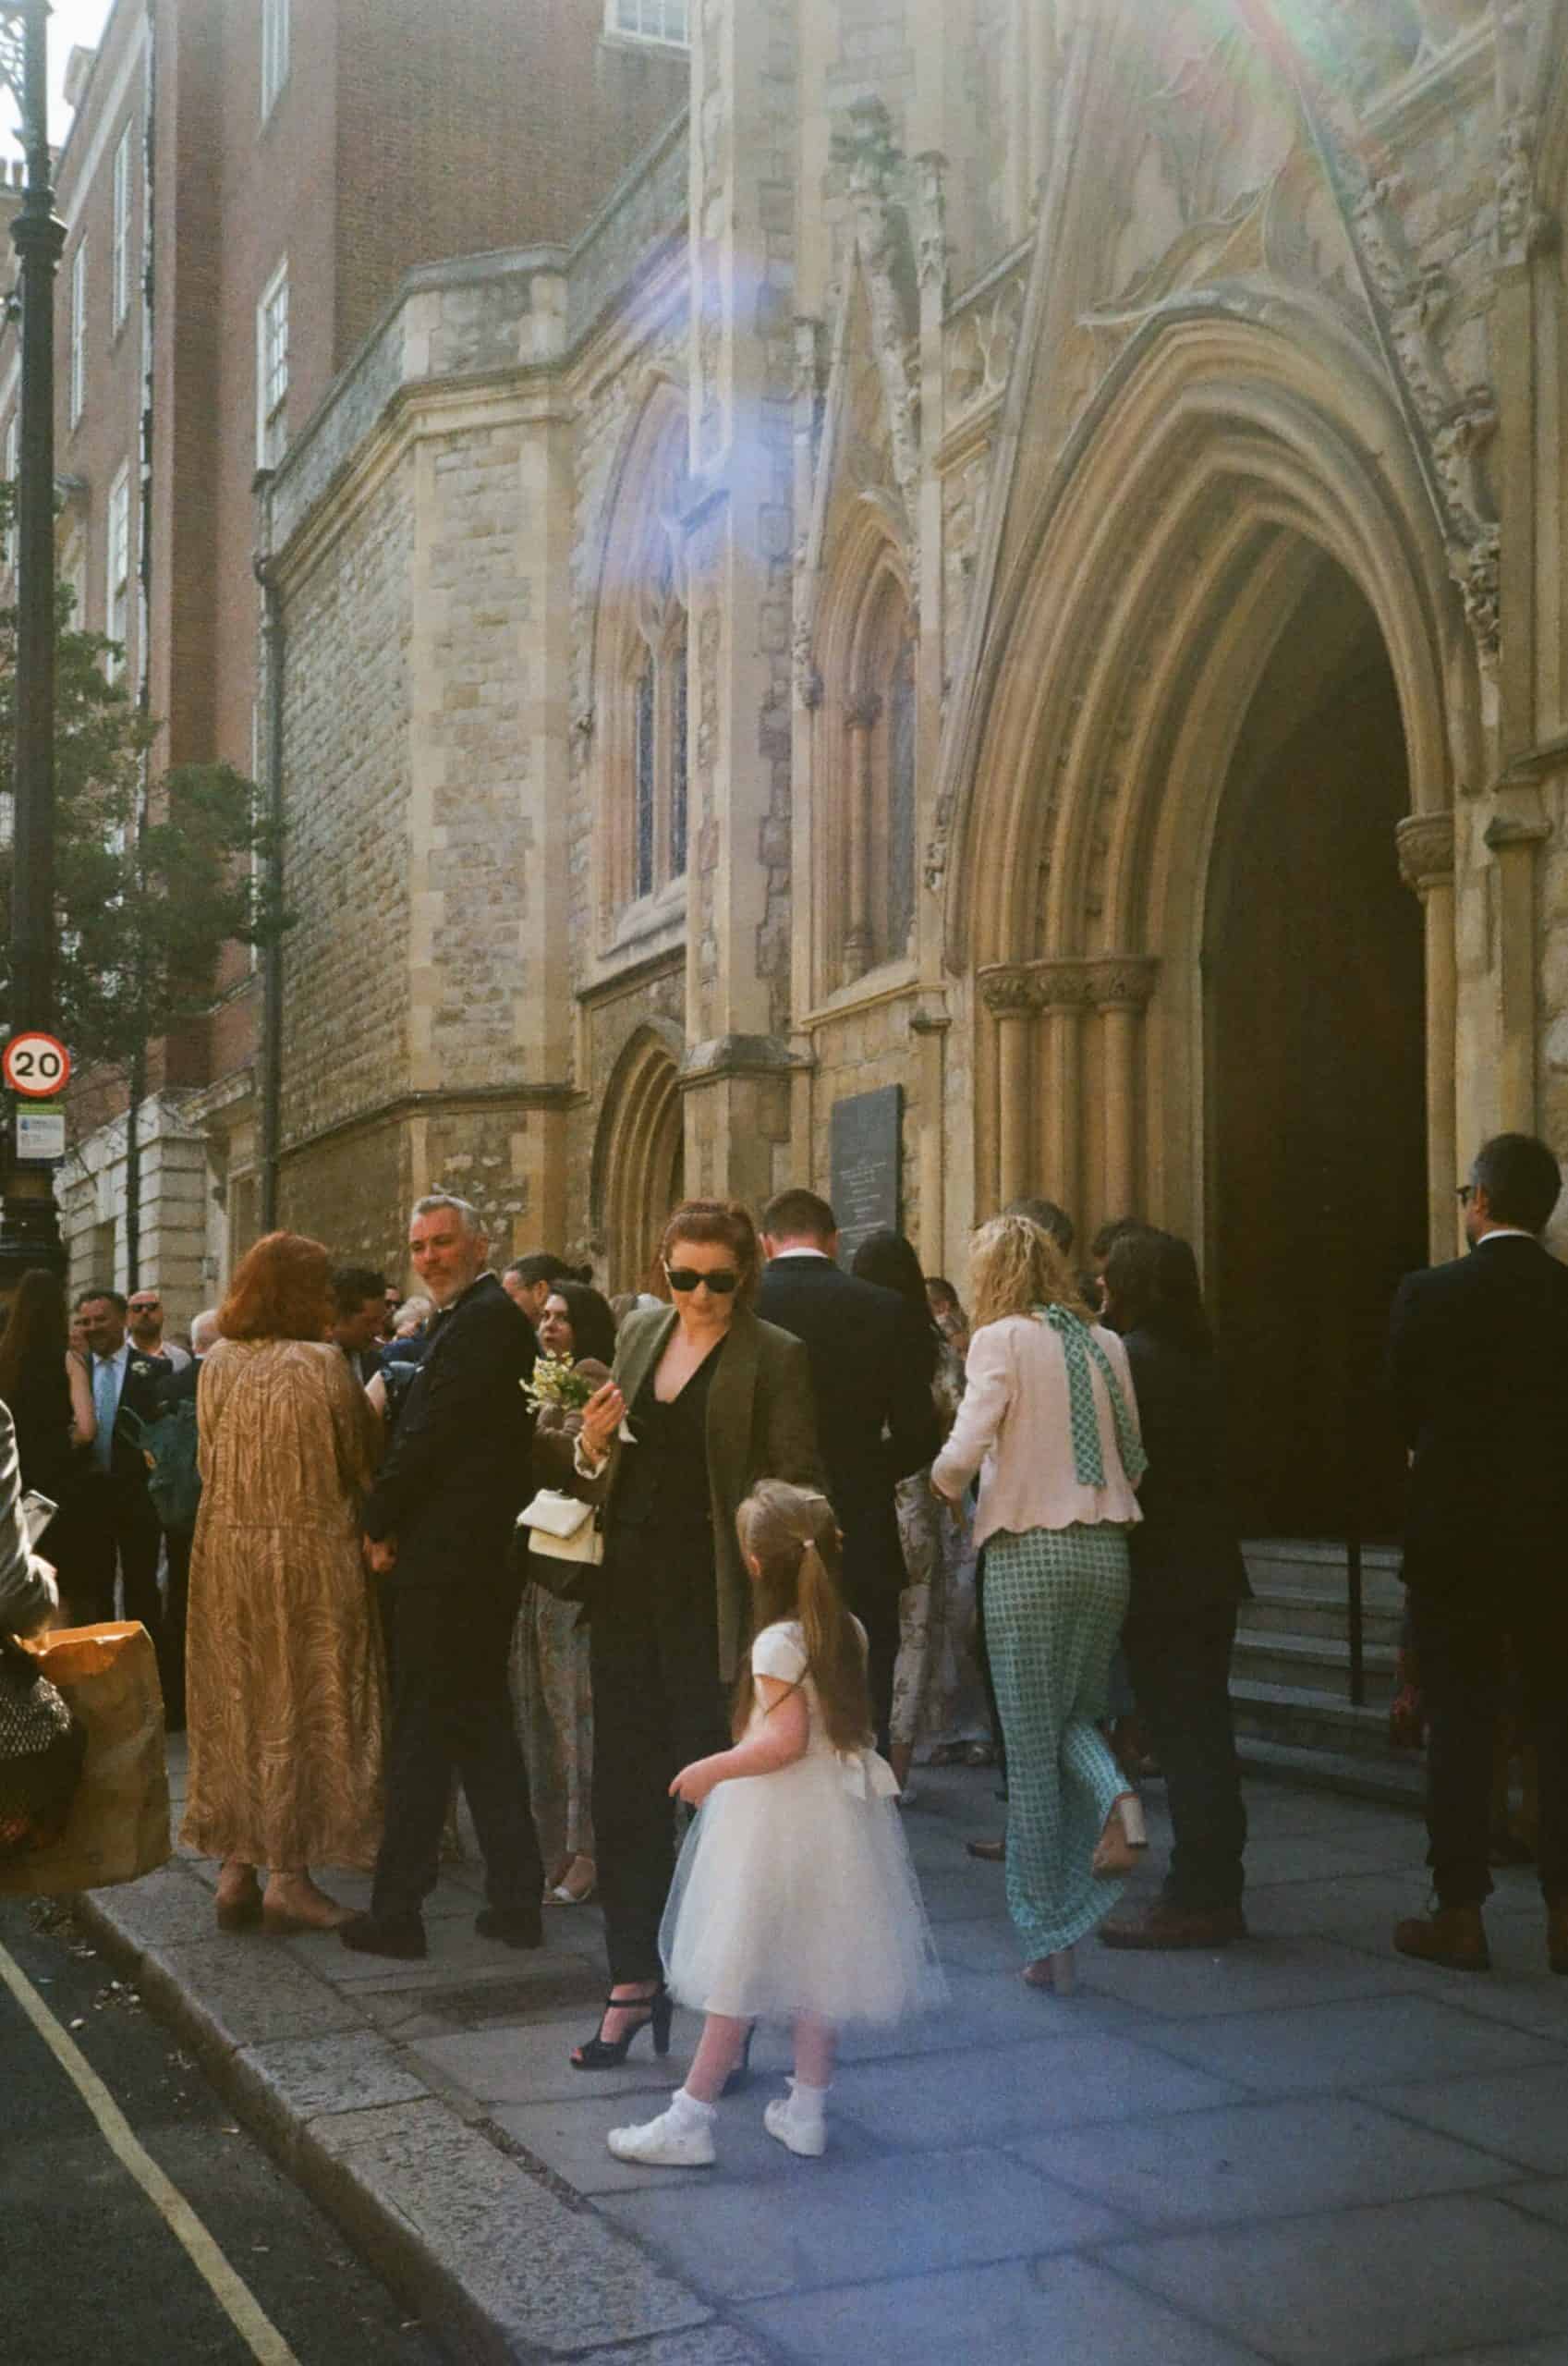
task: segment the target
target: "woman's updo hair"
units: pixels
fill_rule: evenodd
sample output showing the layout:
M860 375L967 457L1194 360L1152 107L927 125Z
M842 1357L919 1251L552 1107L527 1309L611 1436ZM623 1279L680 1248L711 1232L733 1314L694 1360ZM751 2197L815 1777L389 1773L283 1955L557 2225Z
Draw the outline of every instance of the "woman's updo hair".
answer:
M749 1211L740 1202L692 1199L676 1207L668 1220L657 1251L661 1264L679 1264L675 1250L684 1242L725 1248L732 1253L741 1278L735 1295L740 1304L750 1305L756 1295L760 1274L760 1250L755 1225Z

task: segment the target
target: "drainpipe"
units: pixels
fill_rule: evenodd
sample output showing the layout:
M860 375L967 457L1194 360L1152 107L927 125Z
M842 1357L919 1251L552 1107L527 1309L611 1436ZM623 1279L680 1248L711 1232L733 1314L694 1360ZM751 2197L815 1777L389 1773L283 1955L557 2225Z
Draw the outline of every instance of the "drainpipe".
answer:
M270 554L259 554L254 566L262 598L262 640L265 677L265 738L264 797L272 839L267 857L266 908L273 921L263 945L263 985L261 1052L261 1169L260 1229L263 1234L279 1228L285 962L282 930L276 923L283 910L284 884L283 823L284 820L283 722L286 640L282 602ZM263 506L270 531L270 506L263 490Z

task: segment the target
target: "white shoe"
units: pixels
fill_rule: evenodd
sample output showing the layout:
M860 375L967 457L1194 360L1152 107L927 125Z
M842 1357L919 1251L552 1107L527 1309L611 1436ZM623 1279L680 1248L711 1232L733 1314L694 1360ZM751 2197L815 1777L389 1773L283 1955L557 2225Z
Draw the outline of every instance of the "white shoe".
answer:
M711 2120L704 2119L696 2124L677 2124L675 2114L669 2110L650 2122L611 2130L607 2138L608 2149L616 2159L631 2164L686 2167L714 2165L716 2156Z
M780 2097L768 2104L763 2114L766 2131L797 2155L815 2158L822 2156L828 2144L825 2119L819 2118L813 2122L804 2122L795 2116L792 2097Z

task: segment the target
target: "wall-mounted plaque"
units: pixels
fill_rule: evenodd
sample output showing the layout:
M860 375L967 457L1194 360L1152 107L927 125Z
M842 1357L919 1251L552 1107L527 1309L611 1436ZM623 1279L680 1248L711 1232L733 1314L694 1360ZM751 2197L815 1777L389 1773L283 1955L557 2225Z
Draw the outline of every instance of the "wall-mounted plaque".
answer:
M871 1233L881 1228L901 1229L902 1086L896 1085L839 1100L833 1107L831 1126L831 1200L840 1226L840 1261L847 1270L857 1248Z

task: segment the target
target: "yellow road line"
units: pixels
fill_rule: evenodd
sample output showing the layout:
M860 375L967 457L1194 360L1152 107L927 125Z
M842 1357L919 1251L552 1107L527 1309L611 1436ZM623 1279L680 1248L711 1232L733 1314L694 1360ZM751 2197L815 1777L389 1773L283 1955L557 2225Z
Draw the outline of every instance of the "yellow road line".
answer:
M9 1953L0 1945L0 1977L74 2084L112 2152L149 2198L188 2256L260 2366L298 2366L298 2359L181 2194L143 2148L109 2092Z

